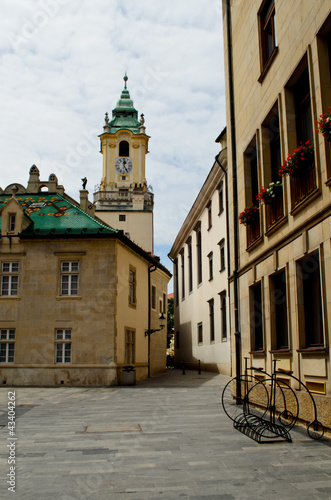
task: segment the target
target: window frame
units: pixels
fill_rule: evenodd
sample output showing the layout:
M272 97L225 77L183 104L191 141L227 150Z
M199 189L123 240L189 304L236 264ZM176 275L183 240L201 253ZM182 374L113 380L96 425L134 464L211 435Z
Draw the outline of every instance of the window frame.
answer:
M15 362L15 350L16 330L11 328L0 328L0 364L10 364ZM1 357L4 355L5 360L1 360Z
M208 301L209 309L209 320L210 338L210 342L211 344L215 343L215 309L214 298L213 298Z
M125 364L131 364L129 365L135 364L136 352L136 333L134 329L130 328L126 328L125 331L125 337L124 356L124 360Z
M75 297L79 296L79 285L80 265L80 261L77 259L73 260L61 260L60 265L60 297ZM68 269L64 269L64 264L69 264ZM74 264L77 264L77 269L74 269ZM65 278L69 278L66 284L65 282ZM76 284L73 278L77 279ZM68 293L64 293L67 288Z
M228 336L227 333L227 305L226 301L227 299L226 294L226 290L220 292L220 301L221 321L221 339L222 341L226 341Z
M258 12L259 26L260 48L261 77L270 65L277 50L276 19L276 15L275 4L274 0L264 0ZM271 29L271 48L268 47L268 38L270 35L270 27Z
M55 364L68 364L72 363L72 328L62 328L60 329L56 329L55 334ZM68 354L69 350L69 360L67 360ZM58 358L60 353L60 359Z
M214 277L213 274L213 251L212 251L207 255L208 261L209 279L209 281L212 281Z
M226 269L226 265L225 246L225 238L223 238L218 242L220 253L220 272L222 272Z
M305 350L324 349L326 340L324 311L323 290L322 261L321 250L316 250L304 258L297 261L297 286L298 308L300 349ZM314 277L318 279L318 283L313 283L306 281L304 271L309 274L308 264L304 270L304 264L315 259L317 266L313 271L318 273ZM318 325L320 329L318 333L312 334ZM318 315L315 308L312 312L311 308L316 306L316 299L317 301ZM316 293L316 284L318 288L318 293ZM310 334L308 339L307 330ZM311 327L313 322L314 328ZM312 316L314 318L311 323Z
M289 321L288 310L288 284L287 269L283 268L270 276L270 300L271 318L272 348L275 351L288 351L290 348ZM281 284L278 286L279 279L283 284L283 289Z
M136 268L130 265L129 268L129 292L128 299L130 308L131 307L136 307L137 303L137 273Z
M264 328L263 313L264 306L263 299L263 281L259 281L249 287L250 305L250 320L251 342L251 352L259 354L264 354L265 350ZM259 322L255 321L258 316ZM259 294L255 293L259 290Z
M197 325L197 335L198 345L203 345L203 323L201 322L200 321Z
M20 262L16 261L2 261L1 264L1 297L18 297L19 284ZM3 267L7 265L9 266L8 271ZM18 269L13 269L14 264ZM6 288L7 293L4 292Z

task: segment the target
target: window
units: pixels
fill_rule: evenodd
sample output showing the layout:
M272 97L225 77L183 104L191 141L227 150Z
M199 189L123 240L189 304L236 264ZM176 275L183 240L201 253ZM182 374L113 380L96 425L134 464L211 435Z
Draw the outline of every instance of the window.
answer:
M186 299L185 298L185 270L184 263L185 265L184 258L184 249L182 249L180 253L181 257L181 284L182 296L182 300Z
M0 363L14 363L15 335L15 329L0 329Z
M262 5L259 13L260 27L261 52L262 70L266 66L272 55L276 47L276 30L275 13L275 9L274 0L266 0Z
M56 329L56 363L71 363L71 353L72 329Z
M198 335L198 343L199 345L203 344L203 327L202 323L200 323L197 325Z
M126 330L125 335L125 363L128 364L134 364L135 362L135 331L131 330Z
M161 312L163 312L164 315L168 314L167 313L167 296L164 292L163 295L163 308Z
M224 238L217 244L219 245L220 253L220 271L221 273L224 269L225 271L225 240Z
M201 223L199 222L195 229L196 233L196 237L197 257L197 282L199 286L202 282L202 248L201 227Z
M289 348L288 327L287 304L286 275L286 271L284 270L271 277L271 308L272 328L274 340L272 343L274 348L277 350Z
M193 276L192 257L192 238L190 237L187 243L188 249L188 276L189 292L192 292L193 288Z
M129 190L127 189L119 189L119 197L122 198L129 198Z
M2 262L1 286L1 296L17 296L18 292L18 284L19 262Z
M152 285L152 289L151 304L152 309L156 310L156 286Z
M126 215L124 215L120 214L119 217L119 221L122 221L120 222L125 221L126 221Z
M292 88L292 95L294 100L295 116L296 137L297 139L294 149L301 143L305 143L309 140L310 144L314 146L313 137L313 128L311 104L310 88L308 66L306 67L297 81ZM312 164L305 169L301 174L294 177L292 174L290 183L291 187L291 195L292 209L293 209L316 189L316 174L314 160Z
M221 182L218 187L218 191L219 209L219 216L224 210L224 197L223 182Z
M212 225L212 202L210 201L207 206L208 216L208 230L211 229Z
M16 216L15 214L11 214L9 217L9 232L14 232L15 230Z
M257 198L259 187L258 171L257 154L256 139L255 137L245 152L244 158L245 172L246 203L246 206L254 205L258 208L259 204ZM249 247L251 245L260 238L260 221L259 210L257 210L255 219L247 227L247 241Z
M77 296L78 292L79 262L77 261L66 261L61 263L61 295L66 296Z
M136 272L135 268L131 267L130 266L129 273L129 305L135 305L136 303L136 284L137 286L136 279Z
M263 320L262 297L262 286L261 282L260 282L250 288L250 316L251 336L252 350L256 352L264 350L263 333Z
M304 348L319 347L324 347L324 338L322 308L322 297L320 271L320 266L319 251L315 253L298 263L298 287L299 319L299 325L301 336L301 344Z
M226 291L224 291L220 293L220 298L221 318L221 337L223 341L226 340L227 336L227 317L226 298Z
M210 282L213 278L213 252L210 252L208 255L208 262L209 276L209 280Z
M214 299L212 299L208 301L209 305L209 316L210 334L210 341L212 344L215 340L215 330L214 311Z
M280 136L280 126L278 109L278 105L276 103L262 126L263 142L263 157L264 179L263 186L266 188L271 182L275 183L282 180L278 173L279 169L282 164ZM270 229L274 225L283 218L284 214L283 201L283 188L279 187L274 191L275 197L267 204L265 204L266 226L266 230Z
M122 157L128 157L129 155L129 143L126 141L124 140L120 142L119 147L119 156Z

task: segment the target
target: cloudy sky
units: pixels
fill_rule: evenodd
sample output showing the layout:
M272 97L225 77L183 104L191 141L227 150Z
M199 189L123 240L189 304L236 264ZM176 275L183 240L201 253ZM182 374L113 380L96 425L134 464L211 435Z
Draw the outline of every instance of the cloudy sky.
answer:
M69 195L78 200L82 177L87 176L90 200L102 174L102 158L99 152L99 135L103 130L105 112L114 108L122 90L124 72L128 74L128 88L137 110L145 115L146 133L151 136L147 161L147 182L152 185L155 196L155 251L171 271L172 265L166 256L219 150L215 140L225 125L225 107L223 63L221 0L92 0L0 0L0 23L0 138L0 185L3 189L12 182L27 184L29 169L33 163L39 167L42 180L47 180L50 173L55 173Z

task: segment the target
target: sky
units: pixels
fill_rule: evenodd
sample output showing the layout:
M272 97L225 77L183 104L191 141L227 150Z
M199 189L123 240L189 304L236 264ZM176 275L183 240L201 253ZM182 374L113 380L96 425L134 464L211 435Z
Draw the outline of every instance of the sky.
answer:
M154 230L155 252L167 268L173 270L167 255L220 149L215 140L225 125L225 101L223 61L221 0L120 0L1 0L0 7L0 166L0 185L3 189L11 183L16 182L26 186L30 167L35 163L39 169L41 180L46 180L54 172L67 193L78 201L83 177L87 176L90 201L102 175L102 158L98 136L103 130L105 111L111 114L124 86L123 77L126 71L129 79L127 85L139 115L144 112L146 132L151 137L146 162L146 178L154 193Z

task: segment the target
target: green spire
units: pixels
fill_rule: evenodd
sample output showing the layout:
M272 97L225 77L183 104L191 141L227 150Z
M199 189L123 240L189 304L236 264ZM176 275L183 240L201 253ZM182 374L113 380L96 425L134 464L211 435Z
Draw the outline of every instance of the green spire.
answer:
M131 100L129 91L127 88L127 83L128 77L126 73L123 78L124 82L124 88L122 91L121 96L112 112L112 119L109 124L110 128L110 133L116 133L117 130L122 129L127 129L131 130L135 134L139 134L140 132L139 128L141 124L138 120L138 111L134 108L133 101Z

